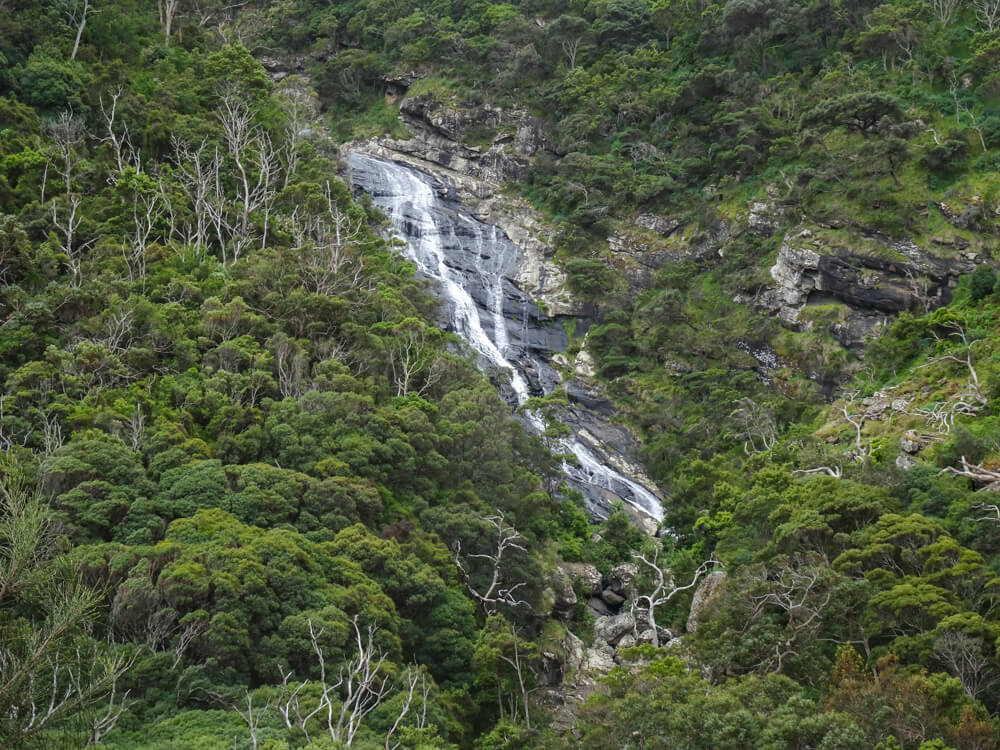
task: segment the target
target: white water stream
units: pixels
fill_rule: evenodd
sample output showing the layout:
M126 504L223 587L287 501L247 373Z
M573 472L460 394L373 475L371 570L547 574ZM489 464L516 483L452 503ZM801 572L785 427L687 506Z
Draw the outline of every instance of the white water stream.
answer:
M515 363L519 353L512 348L508 324L517 324L504 315L505 279L517 266L518 248L495 226L482 223L439 198L436 183L430 176L397 163L353 151L347 158L354 181L367 192L386 215L407 246L406 256L418 266L422 274L437 281L447 306L450 326L480 355L482 366L499 368L510 372L510 385L520 406L531 396L528 378ZM563 441L563 448L577 458L578 466L564 463L564 472L578 485L585 485L609 492L659 521L664 515L659 499L644 486L602 462L576 435ZM537 432L544 428L538 415L529 413L526 418ZM473 265L459 257L471 253Z

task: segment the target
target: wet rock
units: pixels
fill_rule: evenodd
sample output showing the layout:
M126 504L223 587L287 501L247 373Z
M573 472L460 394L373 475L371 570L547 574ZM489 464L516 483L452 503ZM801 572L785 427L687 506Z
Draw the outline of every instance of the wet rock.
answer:
M917 461L912 456L905 454L901 454L896 457L895 463L896 467L902 470L907 471L911 469L917 465Z
M631 591L632 585L638 575L638 566L634 563L629 562L627 563L619 563L613 567L608 576L608 589L623 596L627 597Z
M591 411L610 417L616 413L615 405L610 399L603 395L587 388L575 381L569 381L565 386L567 397L572 403L579 404Z
M596 618L594 625L595 640L615 646L622 636L633 631L635 627L635 618L630 612Z
M697 587L693 596L686 627L687 632L694 632L697 628L699 618L703 616L707 609L723 590L727 574L723 571L714 571L703 578Z

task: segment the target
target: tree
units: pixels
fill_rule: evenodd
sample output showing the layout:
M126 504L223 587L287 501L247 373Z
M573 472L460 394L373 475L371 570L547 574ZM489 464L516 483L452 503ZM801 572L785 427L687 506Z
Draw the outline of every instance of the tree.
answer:
M227 250L234 264L251 241L251 215L257 211L263 211L262 246L266 245L271 204L275 196L279 162L269 133L256 122L254 113L244 101L242 95L234 90L223 95L219 115L227 150L237 172L234 214L230 215L223 195L217 193L216 202L208 204L213 211L225 263ZM221 231L224 226L228 235L224 239Z
M511 607L528 606L526 602L515 597L515 592L528 584L525 580L509 584L504 583L504 556L514 549L526 554L526 549L521 542L523 538L513 525L507 522L503 513L499 511L498 515L483 519L490 530L495 530L496 535L492 550L488 553L468 554L464 563L461 556L461 545L459 541L454 543L455 562L460 574L465 580L468 591L482 606L486 615L493 616L501 605ZM489 581L485 588L473 584L474 572L470 570L471 561L486 561L485 571ZM480 571L475 571L478 579L483 577Z
M975 9L977 18L987 31L995 31L1000 25L1000 0L974 0Z
M444 372L444 359L440 350L441 332L431 328L419 319L410 317L405 319L394 325L382 324L377 329L386 331L388 337L383 340L397 396L406 396L412 392L422 396L441 378Z
M652 578L654 586L651 592L636 597L632 605L633 609L645 609L647 623L650 627L653 646L658 648L660 644L659 632L655 617L656 608L666 604L677 594L693 588L701 577L714 569L723 567L721 563L713 557L700 564L693 574L690 583L683 585L676 585L670 571L661 564L659 558L662 551L662 543L658 539L654 543L654 553L652 559L640 553L633 553L632 557L645 565Z
M60 0L60 6L64 14L72 25L76 27L76 32L74 42L70 56L70 60L74 60L77 54L88 17L93 14L99 12L93 5L91 0Z
M282 689L277 705L287 727L291 729L293 716L298 727L309 741L308 723L313 717L324 723L331 740L350 747L365 717L385 701L392 689L392 683L384 673L386 654L374 644L376 626L369 626L364 637L358 623L358 617L353 617L352 622L357 650L355 656L342 667L335 682L329 679L324 651L320 641L323 631L309 620L309 636L319 674L319 698L310 709L306 700L307 679L294 687L289 684L292 674L279 667L282 673ZM415 684L411 674L407 689L411 700ZM406 701L404 713L409 711L410 701Z
M3 637L0 641L0 712L6 718L0 725L0 746L10 747L75 715L107 701L107 711L97 715L90 729L90 744L98 742L123 712L127 698L118 694L118 680L135 660L123 654L106 653L102 647L85 635L85 627L94 620L101 595L82 583L79 570L57 552L61 542L51 513L38 496L21 461L8 450L0 454L0 613L4 615Z
M958 9L961 5L961 0L931 0L931 6L935 14L942 25L947 26Z
M180 4L180 0L157 0L157 7L159 20L163 33L165 46L169 46L171 37L173 23Z

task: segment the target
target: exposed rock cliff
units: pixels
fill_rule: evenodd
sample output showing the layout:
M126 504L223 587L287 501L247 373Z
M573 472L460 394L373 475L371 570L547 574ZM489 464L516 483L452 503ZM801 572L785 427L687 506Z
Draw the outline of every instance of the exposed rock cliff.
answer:
M500 227L523 252L513 282L521 291L535 299L547 314L555 317L581 315L584 308L567 292L565 275L552 259L550 241L554 231L526 201L500 193L504 183L522 178L532 155L547 146L539 120L521 111L496 108L486 105L467 107L443 104L427 98L402 98L399 114L413 137L404 140L382 137L344 145L345 150L361 151L411 165L432 175L481 221ZM470 133L493 133L486 145L469 145Z
M931 309L948 302L959 275L974 270L976 263L966 258L941 259L922 250L911 241L893 241L881 237L869 238L862 251L830 240L812 229L799 226L786 234L770 272L776 285L757 295L755 303L776 313L785 324L800 329L810 329L814 323L805 312L808 308L828 305L839 306L839 314L828 323L831 334L844 346L853 347L861 345L878 327L886 324L891 316L905 310Z

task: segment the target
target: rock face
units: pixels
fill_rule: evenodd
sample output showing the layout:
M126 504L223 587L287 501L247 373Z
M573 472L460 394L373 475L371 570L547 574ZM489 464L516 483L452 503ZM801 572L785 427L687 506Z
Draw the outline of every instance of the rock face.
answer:
M632 585L638 576L638 566L634 563L619 563L612 568L608 576L608 588L618 594L626 597L631 595L632 591Z
M932 308L948 302L958 275L972 271L974 266L968 261L943 262L921 251L913 243L884 241L885 257L852 252L844 247L830 247L816 240L811 230L799 228L787 234L770 271L776 285L757 296L757 305L773 310L785 324L797 328L809 328L811 323L803 320L803 313L809 306L838 304L846 308L844 317L830 326L831 334L846 347L859 346L878 327L886 324L890 316L905 310Z
M686 626L687 632L694 632L697 628L699 619L722 590L726 580L726 573L722 571L714 571L701 580L693 597Z
M488 183L496 184L524 178L528 158L548 146L541 122L522 110L497 108L486 104L474 106L446 105L430 97L404 98L400 106L401 119L414 136L412 140L392 142L395 150L416 155L445 167ZM487 144L469 145L463 142L469 132L495 133Z
M551 230L532 207L522 200L500 195L500 188L504 182L523 178L530 156L549 147L541 123L523 111L480 105L472 107L441 103L427 97L404 97L400 104L400 116L412 136L408 139L377 138L345 145L345 151L360 151L409 164L434 176L453 198L464 204L480 221L500 227L523 254L511 280L520 290L534 299L545 313L554 317L581 315L584 309L567 292L565 273L552 261L549 241ZM497 131L488 144L472 145L465 143L470 133Z
M573 581L565 569L557 566L550 579L550 586L554 595L554 601L553 608L555 613L563 617L568 616L572 609L576 605L578 600L573 585Z
M524 269L524 259L532 257L500 227L480 220L454 199L454 185L398 161L371 155L381 146L369 142L364 150L352 151L347 156L352 183L372 197L407 244L407 254L424 276L435 281L443 304L441 325L460 335L477 354L480 367L490 375L511 407L522 406L530 397L550 394L562 378L549 362L569 345L565 326L516 282ZM579 403L564 411L574 419L563 419L574 435L562 441L562 449L576 458L563 466L569 482L582 491L593 516L607 517L614 502L622 499L642 521L643 528L654 534L663 511L655 486L628 455L634 455L634 443L627 431L614 427ZM538 432L545 428L540 419L529 414L522 417L527 427ZM576 331L586 331L586 321L575 321ZM586 360L577 364L587 373Z
M616 645L625 634L634 631L636 624L634 616L629 611L621 614L596 618L594 625L595 640L612 646Z
M569 578L573 584L579 584L588 596L595 596L600 594L602 590L602 577L600 573L594 565L587 563L562 562L558 566Z

